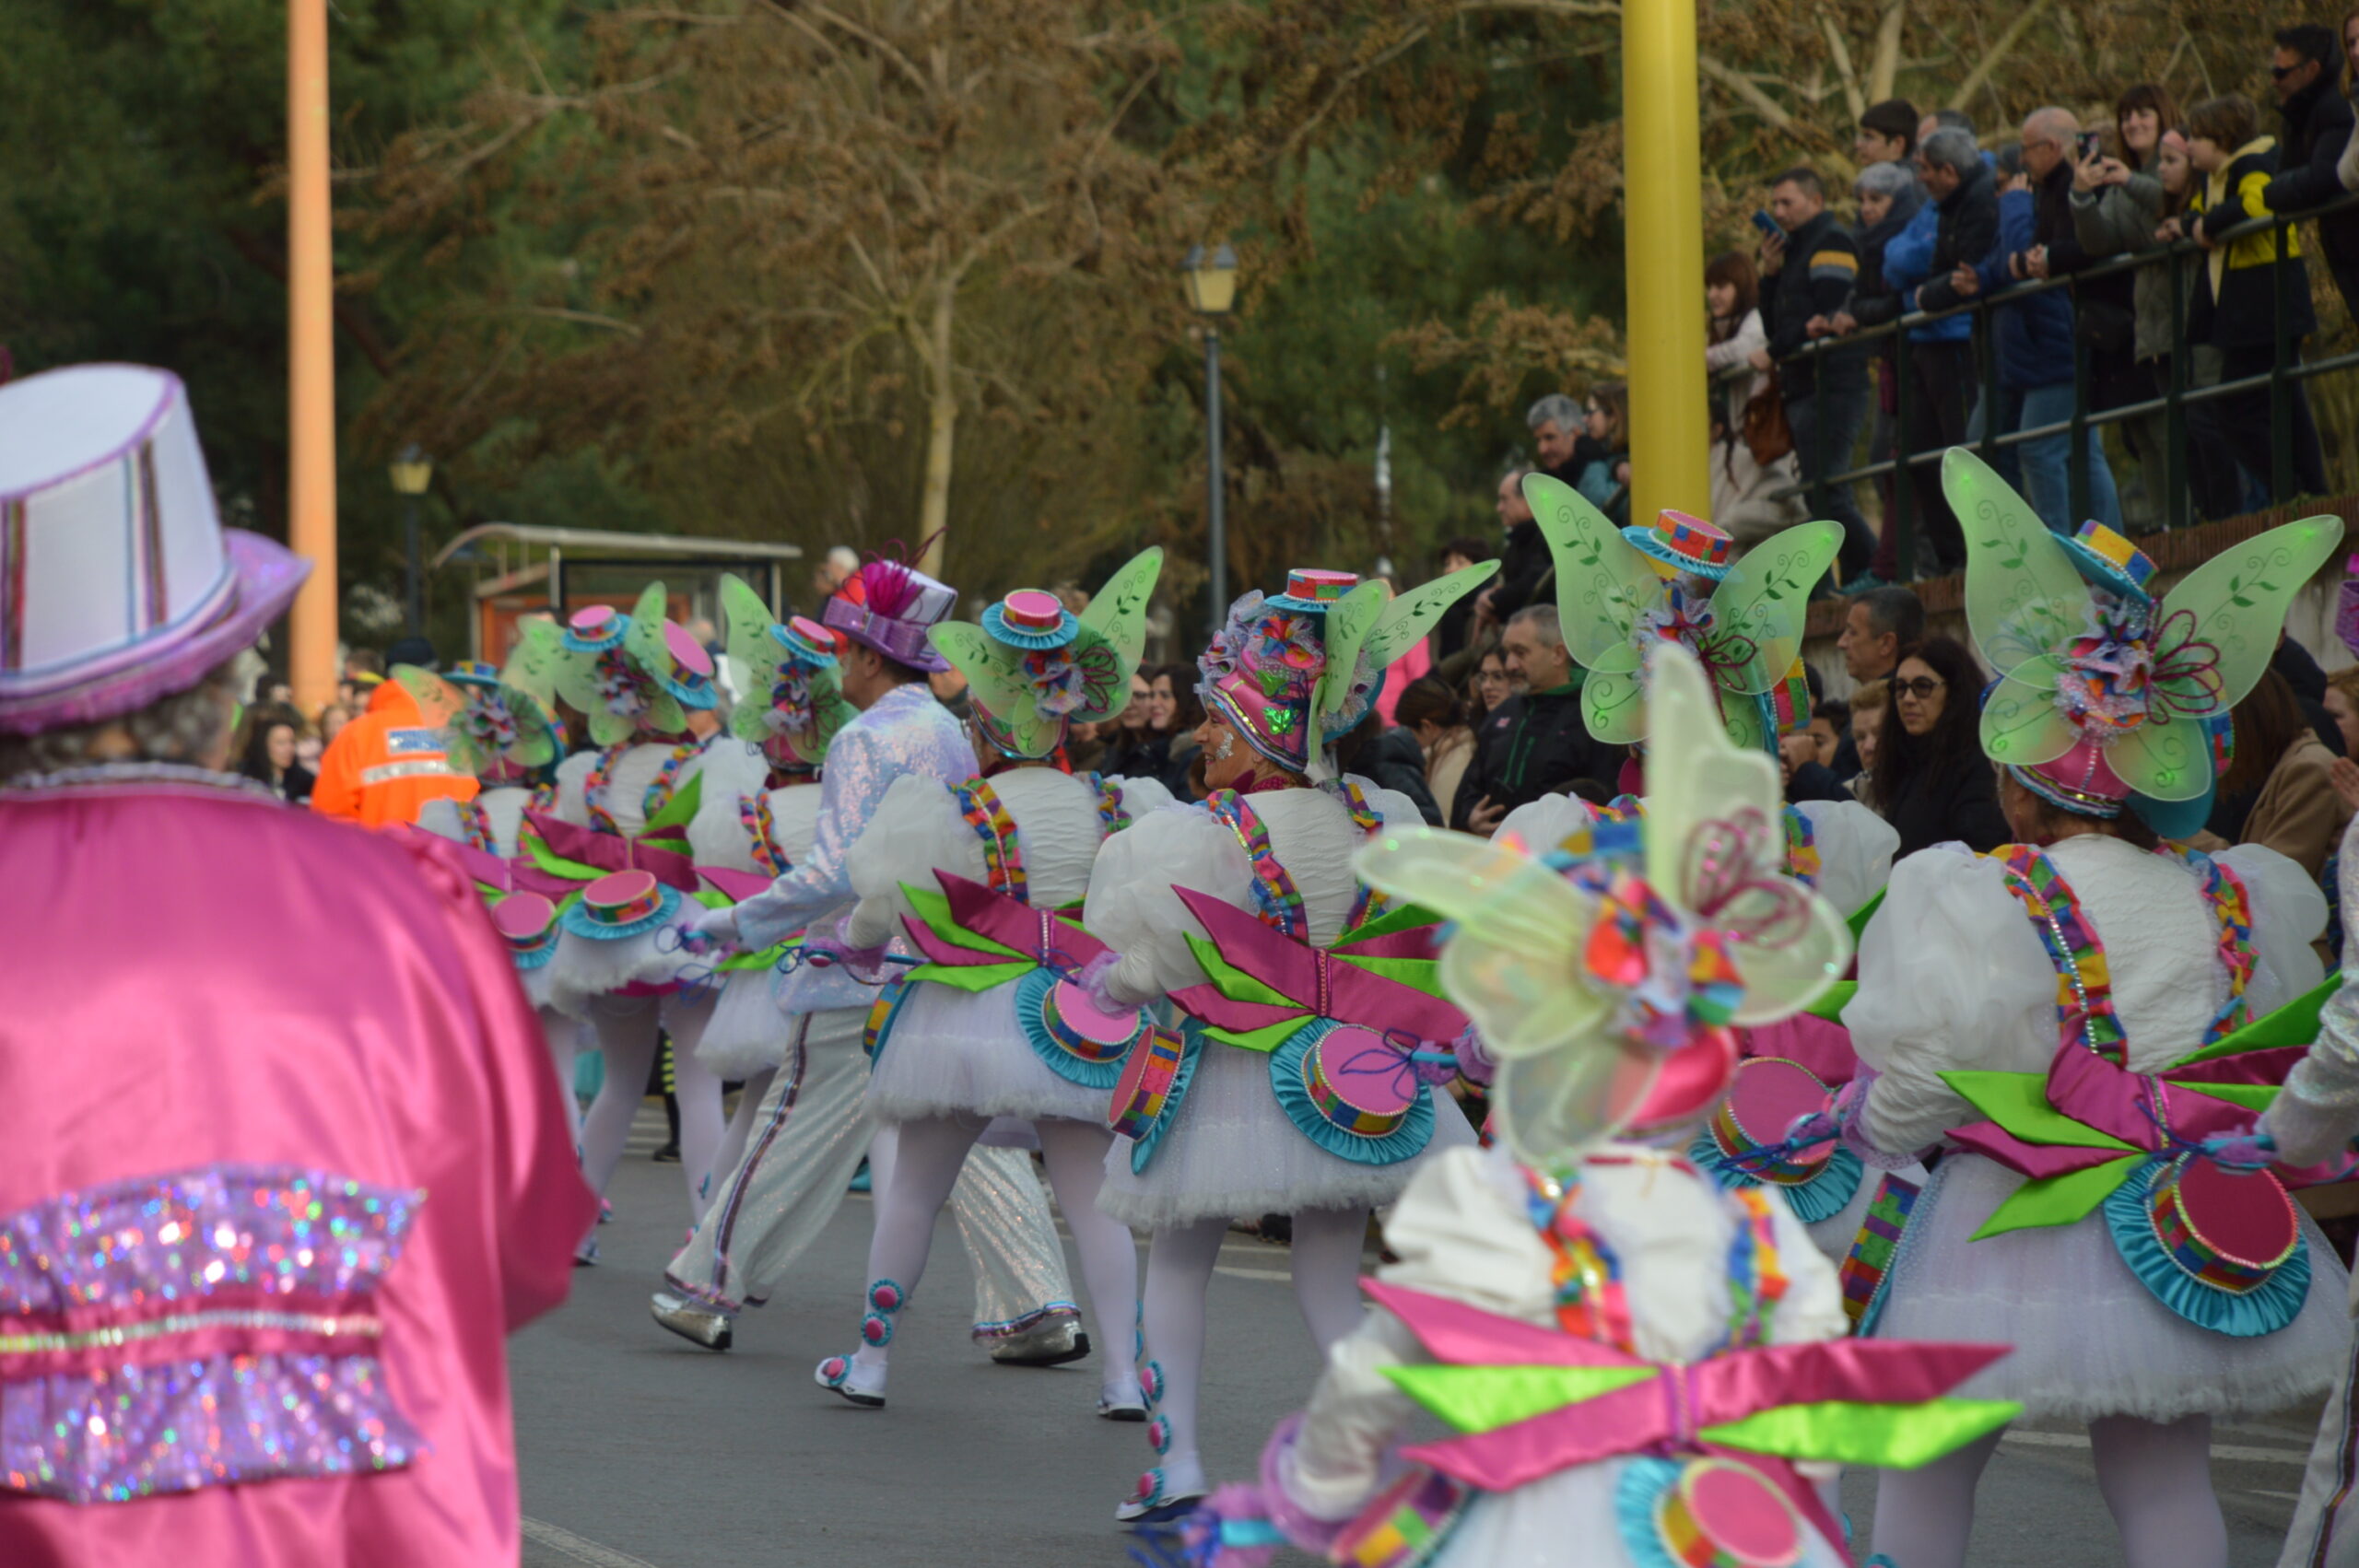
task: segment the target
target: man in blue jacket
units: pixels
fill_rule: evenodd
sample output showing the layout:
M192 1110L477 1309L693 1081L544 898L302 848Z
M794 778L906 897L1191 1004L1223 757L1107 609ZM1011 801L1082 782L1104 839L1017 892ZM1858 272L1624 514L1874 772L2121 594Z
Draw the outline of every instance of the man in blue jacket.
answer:
M1992 337L1999 361L2000 429L2008 432L2065 423L2073 412L2074 316L2068 290L2053 287L1997 309ZM2037 243L2036 200L2019 146L2000 151L1999 236L1995 246L1977 265L1959 264L1950 275L1949 287L1960 298L2005 291L2026 280L2026 255ZM2070 431L2057 431L2016 445L2025 497L2051 530L2069 534L2078 527L2070 505ZM2085 431L2090 516L2118 531L2122 526L2116 487L2095 427Z

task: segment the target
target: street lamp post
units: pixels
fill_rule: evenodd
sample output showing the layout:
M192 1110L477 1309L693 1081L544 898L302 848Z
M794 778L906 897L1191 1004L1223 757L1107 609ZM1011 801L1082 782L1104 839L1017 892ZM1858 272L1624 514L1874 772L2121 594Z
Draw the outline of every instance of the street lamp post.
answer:
M423 635L419 509L420 498L430 484L433 462L415 442L408 445L389 467L393 485L405 502L405 631L410 636Z
M1225 241L1208 257L1202 244L1190 247L1182 266L1191 308L1205 318L1209 587L1208 636L1216 636L1225 625L1228 605L1226 549L1225 491L1222 465L1222 420L1218 321L1231 313L1235 302L1237 257Z

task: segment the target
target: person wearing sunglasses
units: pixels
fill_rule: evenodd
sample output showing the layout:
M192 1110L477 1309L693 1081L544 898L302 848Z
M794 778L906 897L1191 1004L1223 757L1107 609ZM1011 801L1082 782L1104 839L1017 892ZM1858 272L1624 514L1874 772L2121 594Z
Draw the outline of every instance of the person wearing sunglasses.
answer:
M1978 697L1986 679L1972 653L1954 638L1935 636L1906 651L1889 682L1890 702L1884 715L1872 768L1870 803L1892 825L1902 839L1895 860L1942 842L1961 841L1980 852L2008 841L2009 834L1992 771L1981 753L1978 737Z

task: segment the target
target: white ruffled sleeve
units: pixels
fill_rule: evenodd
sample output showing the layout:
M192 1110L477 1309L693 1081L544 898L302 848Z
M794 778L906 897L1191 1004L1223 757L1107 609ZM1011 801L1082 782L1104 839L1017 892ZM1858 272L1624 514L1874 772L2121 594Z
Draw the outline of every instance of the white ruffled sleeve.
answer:
M1847 919L1870 901L1887 883L1900 841L1898 834L1886 820L1858 802L1801 802L1796 808L1809 824L1821 864L1816 892Z
M2233 847L2213 856L2216 862L2239 877L2248 895L2257 962L2246 996L2255 1017L2285 1005L2317 986L2324 976L2324 966L2312 944L2323 934L2328 912L2324 893L2301 865L2278 851L2256 844Z
M1579 797L1568 794L1545 795L1510 811L1493 832L1494 840L1514 835L1533 851L1554 850L1567 838L1589 827L1596 818L1592 808Z
M963 817L954 794L933 778L907 774L892 782L874 816L847 856L847 868L858 902L845 932L852 947L866 948L884 944L899 930L900 918L912 912L903 883L936 890L936 868L981 882L988 874L980 842Z
M2290 1163L2306 1165L2322 1161L2359 1129L2359 985L2353 982L2359 974L2359 818L2355 818L2342 838L2338 863L2338 897L2345 917L2341 986L2321 1009L2318 1037L2289 1074L2279 1095L2261 1118L2260 1127L2276 1140L2281 1154Z
M1910 1155L1935 1143L1950 1129L1982 1118L1937 1075L1947 1069L2044 1071L2056 1047L2056 975L2021 906L2008 894L2000 863L1954 848L1935 848L1909 856L1894 867L1885 900L1864 931L1859 949L1859 989L1842 1017L1860 1059L1883 1073L1870 1090L1860 1129L1871 1144L1890 1154Z
M1250 864L1232 832L1202 808L1191 806L1156 811L1104 841L1093 867L1083 919L1089 931L1121 955L1102 982L1109 996L1127 1005L1143 1005L1205 978L1185 938L1203 931L1173 890L1180 885L1250 909L1252 883Z
M759 871L741 810L741 801L764 794L768 781L768 762L757 749L731 736L717 737L699 759L698 772L700 778L698 810L688 825L687 836L692 857L698 864L749 872Z
M1180 803L1161 780L1143 776L1137 778L1119 778L1107 780L1117 787L1122 810L1134 821L1158 810Z
M558 766L556 776L557 788L552 813L559 819L573 825L586 827L591 825L584 796L588 776L596 764L600 753L585 750L563 759Z
M1424 825L1426 820L1413 799L1402 792L1379 787L1365 779L1358 779L1365 802L1377 814L1385 826L1402 829Z

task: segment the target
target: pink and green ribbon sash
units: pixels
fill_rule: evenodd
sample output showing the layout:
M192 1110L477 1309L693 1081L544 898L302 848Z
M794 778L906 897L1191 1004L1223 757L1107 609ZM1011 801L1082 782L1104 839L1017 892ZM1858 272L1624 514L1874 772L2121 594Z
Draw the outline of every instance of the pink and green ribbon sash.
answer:
M1441 996L1429 925L1403 926L1381 932L1352 933L1333 949L1319 950L1207 894L1175 886L1174 891L1209 934L1187 939L1209 979L1172 992L1174 1003L1204 1024L1209 1036L1244 1049L1270 1052L1313 1017L1357 1025L1407 1042L1454 1040L1466 1025L1465 1015Z
M926 961L908 973L908 979L937 982L973 993L991 989L1042 967L1068 977L1107 948L1075 920L1054 911L1036 908L1014 896L945 870L935 870L940 891L902 884L914 914L904 918L903 925Z

